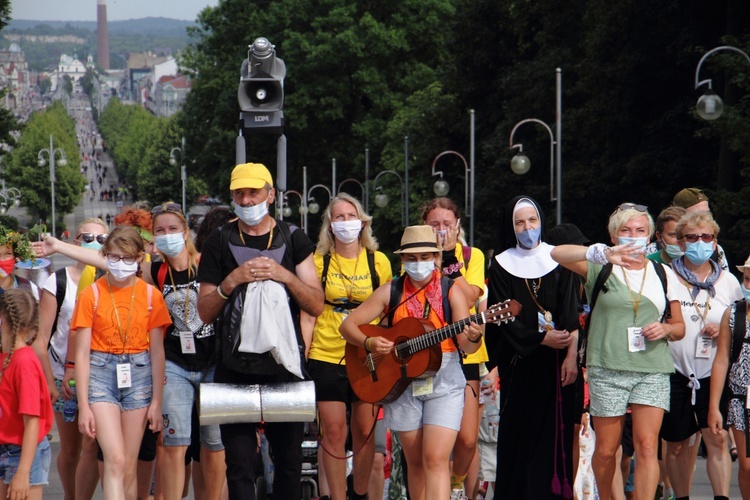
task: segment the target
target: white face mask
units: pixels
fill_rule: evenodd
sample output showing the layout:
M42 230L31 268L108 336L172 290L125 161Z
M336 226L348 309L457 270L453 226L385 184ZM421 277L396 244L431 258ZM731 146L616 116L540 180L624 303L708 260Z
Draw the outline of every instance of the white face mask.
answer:
M233 202L234 212L242 222L249 226L253 227L258 225L268 213L268 197L266 200L258 204L245 207L242 207Z
M169 257L176 257L182 250L185 246L185 241L182 233L168 233L170 234L160 235L154 237L154 242L157 249Z
M404 269L413 281L420 282L426 279L431 275L435 268L435 261L417 261L415 262L404 262Z
M137 261L132 264L127 264L121 260L117 262L112 262L107 259L107 268L111 275L118 281L123 281L134 275L138 269L138 263Z
M354 242L358 237L361 231L362 225L362 221L357 219L358 220L338 221L331 222L331 228L333 233L338 240L346 244Z

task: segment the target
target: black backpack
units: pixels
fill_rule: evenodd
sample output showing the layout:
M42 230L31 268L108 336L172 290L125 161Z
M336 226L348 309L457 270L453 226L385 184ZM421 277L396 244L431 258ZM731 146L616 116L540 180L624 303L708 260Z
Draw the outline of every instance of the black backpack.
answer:
M278 375L286 372L285 368L276 362L271 353L245 353L238 350L241 340L241 335L240 331L245 294L248 284L243 284L233 290L222 312L216 320L215 329L218 346L217 352L222 364L230 370L244 374L265 375ZM281 265L288 269L294 269L291 232L289 226L282 221L275 221L285 246L285 250ZM304 350L305 346L299 325L299 315L294 315L293 319L300 357L304 368ZM236 223L224 224L221 230L221 249L228 249L230 233L236 228Z
M375 268L374 256L375 257L374 252L366 251L368 266L371 278L372 288L373 293L380 285L380 280ZM328 271L330 265L331 255L332 254L328 253L323 256L323 266L321 276L321 281L322 289L325 295ZM360 303L353 302L347 305L348 308L353 309L357 307ZM336 307L342 307L342 304L334 304L325 300L326 304Z
M56 293L55 297L57 302L56 311L48 342L48 350L50 346L52 338L56 332L60 311L66 296L67 282L67 275L65 267L55 271L56 281Z
M742 343L750 343L750 339L745 339L747 304L746 300L740 300L735 302L734 327L732 330L732 340L730 344L730 353L729 355L730 367L738 361L742 348Z

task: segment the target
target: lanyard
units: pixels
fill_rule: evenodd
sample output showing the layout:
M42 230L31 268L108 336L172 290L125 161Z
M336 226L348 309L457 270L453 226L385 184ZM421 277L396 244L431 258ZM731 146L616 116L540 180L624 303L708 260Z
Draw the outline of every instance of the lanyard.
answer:
M274 224L273 224L272 220L269 220L269 237L266 250L270 249L271 243L272 243L273 235ZM246 244L239 222L237 225L239 233L240 238L243 245L247 245Z
M697 294L695 299L693 305L701 321L701 325L705 328L707 315L710 309L710 292L706 291L707 296L706 299L705 309L702 315L699 306L698 308L697 299L699 294Z
M124 336L114 295L111 288L108 274L107 283L117 323L119 335L123 345L123 354L125 354L132 317L135 292L137 281L133 283L130 305L128 315L128 320L124 334Z
M636 301L636 297L631 289L628 281L627 270L623 268L623 272L625 283L627 287L631 297L634 316L633 324L635 325L637 321L637 313L642 299L642 295L645 284L648 267L648 262L646 262L643 273L641 286Z
M187 327L188 323L189 311L189 283L184 291L185 293L184 321L184 325ZM166 262L162 265L167 265L171 283L173 289L173 293L177 293L177 288L174 281L171 266ZM190 268L188 268L188 282L190 278Z

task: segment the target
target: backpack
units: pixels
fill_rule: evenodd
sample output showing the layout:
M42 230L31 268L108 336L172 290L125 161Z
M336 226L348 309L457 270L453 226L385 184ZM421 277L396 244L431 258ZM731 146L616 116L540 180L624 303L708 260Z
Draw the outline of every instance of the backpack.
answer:
M376 272L374 259L375 255L374 252L366 251L367 259L371 280L373 293L379 286L380 280L378 275ZM323 266L321 276L321 283L324 295L327 281L327 276L331 258L331 254L328 253L323 256ZM326 304L339 308L343 306L342 304L335 304L331 303L327 300L324 300ZM357 307L359 303L353 302L348 304L348 308L353 309Z
M56 281L56 311L50 334L50 335L47 347L50 348L52 338L56 332L60 311L66 296L67 282L67 275L65 267L55 271Z
M607 263L602 268L597 276L589 302L589 313L585 321L585 325L579 335L581 347L580 352L581 365L585 366L587 338L590 326L591 319L598 296L601 291L608 292L608 289L605 284L612 272L613 264ZM670 301L666 296L668 290L666 272L661 264L648 260L645 265L653 264L654 269L662 285L665 296L666 305L663 320L665 321L672 317L669 308Z
M403 295L404 285L406 277L405 274L391 282L391 290L387 316L388 324L392 324L393 317L395 313L396 308L402 304L401 299ZM449 299L449 292L454 283L454 280L441 275L441 282L442 302L444 314L444 321L448 324L452 324L452 317Z
M245 353L238 350L241 340L240 334L245 294L248 284L246 283L235 288L227 301L214 326L218 345L216 351L223 366L230 370L247 375L279 375L286 372L285 368L277 363L270 352L262 353ZM276 224L285 247L284 255L280 264L287 269L293 269L293 254L291 233L292 231L287 223L277 220ZM237 223L226 224L221 228L220 249L229 252L229 241L231 232L236 231ZM305 345L299 325L299 314L293 317L300 356L304 367L304 353ZM297 226L291 226L297 231Z

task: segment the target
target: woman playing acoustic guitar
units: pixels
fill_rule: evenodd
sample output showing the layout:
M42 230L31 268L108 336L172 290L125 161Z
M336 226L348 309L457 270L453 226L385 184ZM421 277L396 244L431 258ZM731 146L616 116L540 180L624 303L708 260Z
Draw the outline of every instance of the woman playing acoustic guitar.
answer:
M450 476L449 459L460 426L463 408L465 380L459 360L459 350L473 354L478 348L483 333L476 323L470 323L454 337L449 338L441 343L442 361L435 377L414 379L400 395L385 405L385 425L399 434L407 464L409 492L413 500L448 498L450 494ZM387 314L391 324L396 325L404 318L422 318L435 328L441 328L454 321L462 320L469 316L467 301L460 287L451 286L453 281L442 282L438 259L441 251L438 246L435 233L430 226L410 226L405 229L399 249L406 274L397 280L383 285L345 319L340 330L347 342L363 348L375 357L395 356L394 342L383 336L367 337L359 327ZM424 330L409 332L411 337L423 334ZM398 299L392 308L390 304L394 297ZM400 293L392 294L392 286L396 288ZM448 291L447 301L443 295L443 289Z

